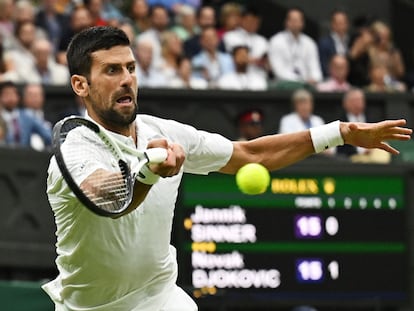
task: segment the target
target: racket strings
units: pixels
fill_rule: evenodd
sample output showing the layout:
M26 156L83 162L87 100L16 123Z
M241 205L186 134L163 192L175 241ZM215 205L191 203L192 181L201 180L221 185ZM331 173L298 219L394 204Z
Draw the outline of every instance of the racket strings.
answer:
M129 191L126 185L126 181L120 176L113 176L115 177L105 179L105 184L101 185L98 194L94 192L85 191L85 194L92 200L94 204L101 208L105 210L112 211L120 210L124 205L125 200L128 196ZM97 184L102 181L99 179L90 181Z
M117 149L111 145L108 141L102 139L96 132L81 124L74 124L74 122L69 122L62 127L60 137L61 149L65 164L73 177L77 186L83 194L96 208L110 212L114 212L122 210L126 208L130 201L131 192L129 177L129 170L126 164L122 164L119 158ZM100 167L93 170L90 165L95 165L99 163ZM82 176L77 179L76 176Z

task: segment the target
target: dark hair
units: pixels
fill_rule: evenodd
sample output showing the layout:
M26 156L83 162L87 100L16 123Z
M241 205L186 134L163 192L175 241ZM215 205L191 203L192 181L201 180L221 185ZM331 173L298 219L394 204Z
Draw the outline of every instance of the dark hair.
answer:
M90 74L91 64L92 64L91 55L93 52L101 50L107 50L115 46L129 46L130 42L124 31L118 28L109 26L94 26L86 29L80 32L73 37L68 47L67 54L68 67L71 75L77 74L87 76Z
M243 49L247 51L248 52L250 51L249 47L246 45L237 45L233 47L231 51L231 55L233 55L234 56L238 51Z
M244 7L242 12L242 16L249 16L247 15L253 16L260 19L261 17L261 16L257 7L252 5Z
M0 82L0 94L2 94L3 90L7 88L15 88L17 91L17 87L15 83L11 81L7 80L7 81Z
M331 11L330 16L331 21L333 19L335 15L340 14L346 15L348 18L348 14L346 10L342 8L335 8Z
M17 39L18 38L20 37L20 33L23 27L29 24L29 25L33 25L31 26L35 27L35 24L31 21L24 21L16 23L14 30L14 35Z
M286 17L288 16L290 12L295 11L296 11L300 12L304 20L305 18L305 12L302 8L295 6L293 6L289 8L286 13Z
M215 30L213 31L217 32L217 29L213 26L206 26L208 27L204 27L201 29L200 36L206 32L208 30Z
M150 6L148 16L151 17L154 15L154 11L158 9L164 10L168 15L170 14L169 9L168 11L167 7L162 4L158 3L156 3Z

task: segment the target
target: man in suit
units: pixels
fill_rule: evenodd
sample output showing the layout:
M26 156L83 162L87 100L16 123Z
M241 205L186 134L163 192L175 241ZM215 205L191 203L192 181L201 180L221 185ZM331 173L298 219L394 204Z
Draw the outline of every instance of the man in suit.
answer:
M0 109L2 118L7 122L7 129L6 144L11 146L30 147L31 145L31 136L35 133L41 137L45 146L51 146L51 129L46 125L25 110L18 107L20 99L17 87L11 82L8 81L0 83Z
M318 44L320 61L324 77L327 77L329 74L329 63L331 59L334 55L341 55L346 56L348 51L349 39L348 32L349 26L348 17L346 12L340 10L336 10L331 14L330 25L330 33L320 39Z
M63 34L67 32L70 24L68 15L57 12L55 6L55 1L51 1L43 0L40 5L35 18L35 24L39 27L45 31L49 39L53 46L53 50L57 51L60 42L62 38Z
M353 88L344 94L342 102L343 108L343 114L340 119L341 121L354 122L370 122L366 115L365 110L366 105L365 94L361 89ZM369 151L365 148L350 146L352 145L345 144L345 145L337 147L337 154L342 156L349 157L356 154L363 154Z
M353 88L344 94L343 101L343 107L344 111L343 115L340 119L341 121L358 122L373 122L367 114L366 111L366 101L364 92L361 89ZM353 162L366 163L380 163L385 164L390 162L391 156L379 149L367 149L365 148L352 146L348 144L345 144L336 148L336 154Z

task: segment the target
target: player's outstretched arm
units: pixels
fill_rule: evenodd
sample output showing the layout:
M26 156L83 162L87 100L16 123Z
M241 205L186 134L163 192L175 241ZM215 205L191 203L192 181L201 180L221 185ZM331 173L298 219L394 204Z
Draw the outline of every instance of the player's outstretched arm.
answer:
M293 133L264 136L254 140L243 142L233 142L234 148L232 156L228 163L219 172L231 174L235 174L239 168L245 164L254 162L262 164L272 171L292 164L302 160L315 152L344 143L367 148L379 148L394 154L398 154L398 151L389 145L386 141L394 140L398 140L402 141L411 139L412 129L405 128L406 120L389 120L376 123L360 123L336 122L314 129L312 135L310 130Z

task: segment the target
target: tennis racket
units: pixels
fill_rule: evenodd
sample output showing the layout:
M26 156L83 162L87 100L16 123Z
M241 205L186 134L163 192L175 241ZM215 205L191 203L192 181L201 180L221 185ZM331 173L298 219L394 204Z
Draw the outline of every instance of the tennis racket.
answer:
M77 198L91 211L102 216L113 217L123 213L128 207L132 201L135 178L143 166L149 163L162 163L167 157L167 150L163 148L153 148L145 150L137 150L111 137L103 127L89 120L75 116L70 116L58 122L53 129L53 139L52 146L56 161L64 179ZM131 169L126 160L123 151L139 158L138 164Z

